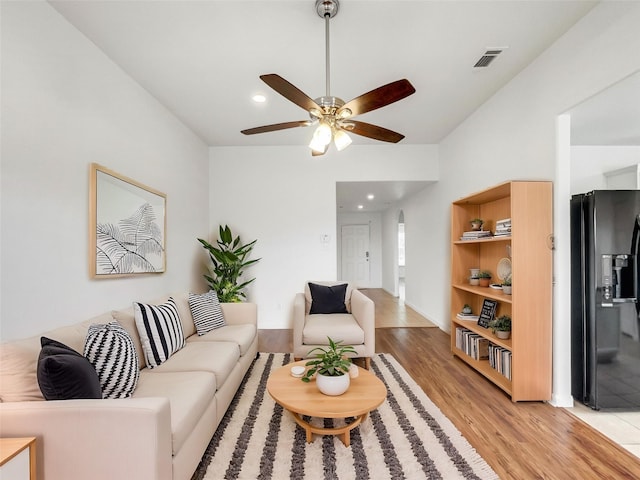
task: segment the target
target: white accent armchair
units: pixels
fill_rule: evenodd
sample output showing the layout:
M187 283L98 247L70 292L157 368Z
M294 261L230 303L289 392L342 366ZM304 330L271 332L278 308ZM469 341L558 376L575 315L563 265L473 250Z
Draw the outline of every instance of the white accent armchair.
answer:
M353 346L357 353L353 357L364 358L366 369L370 368L370 358L375 354L375 306L372 300L346 282L332 281L334 282L312 281L305 284L304 293L297 293L294 302L293 349L294 358L301 359L309 357L308 352L314 348L328 346L328 337L335 341L341 341L345 344ZM328 311L318 307L319 297L318 290L322 289L326 292L326 287L335 288L339 291L346 284L343 313L314 313L319 311ZM312 288L316 294L316 303L313 308Z

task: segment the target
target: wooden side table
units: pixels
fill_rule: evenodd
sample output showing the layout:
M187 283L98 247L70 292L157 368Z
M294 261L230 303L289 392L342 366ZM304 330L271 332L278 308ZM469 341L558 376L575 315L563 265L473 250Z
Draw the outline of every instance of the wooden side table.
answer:
M36 437L28 437L26 438L0 438L0 480L36 480Z

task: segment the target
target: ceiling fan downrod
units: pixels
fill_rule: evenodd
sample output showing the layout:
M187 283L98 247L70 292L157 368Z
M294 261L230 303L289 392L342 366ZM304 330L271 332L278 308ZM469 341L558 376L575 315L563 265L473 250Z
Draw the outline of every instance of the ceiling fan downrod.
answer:
M344 101L336 97L332 97L330 91L330 19L336 16L339 10L339 0L316 0L315 4L317 13L325 22L325 61L326 83L326 91L324 97L319 97L316 101L322 108L327 107L337 109L344 105Z

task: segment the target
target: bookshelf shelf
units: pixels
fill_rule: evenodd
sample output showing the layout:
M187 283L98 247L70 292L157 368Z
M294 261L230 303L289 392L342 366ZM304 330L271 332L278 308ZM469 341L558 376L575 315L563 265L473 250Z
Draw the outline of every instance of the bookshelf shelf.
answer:
M552 234L552 183L544 181L510 181L468 196L452 203L451 220L451 348L454 355L507 393L513 401L543 401L551 398L552 268L552 256L549 239ZM508 315L512 318L511 339L501 340L488 329L478 325L476 321L459 319L457 315L467 303L475 314L479 313L485 299L498 301L495 316ZM492 283L501 283L496 277L498 264L506 257L510 259L513 294L509 296L498 289L469 285L469 268L489 270L493 275ZM483 218L485 230L495 231L496 221L510 218L511 235L468 240L461 240L462 233L469 230L469 221L474 218ZM494 352L491 362L496 363L496 355L501 358L494 368L487 359L476 360L466 353L468 346L456 345L457 329L467 329L466 333L458 332L468 340L480 341ZM510 371L511 381L506 377Z

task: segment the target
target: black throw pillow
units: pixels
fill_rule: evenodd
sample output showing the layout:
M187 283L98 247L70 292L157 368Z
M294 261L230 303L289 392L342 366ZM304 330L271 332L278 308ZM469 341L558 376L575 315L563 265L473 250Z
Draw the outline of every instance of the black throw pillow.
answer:
M90 399L102 399L102 391L97 373L87 358L71 348L57 341L41 336L41 350L39 356L37 368L37 380L45 400Z
M320 285L309 282L309 285L312 301L310 309L310 314L323 314L344 313L348 313L345 303L347 284L334 285L330 286Z

